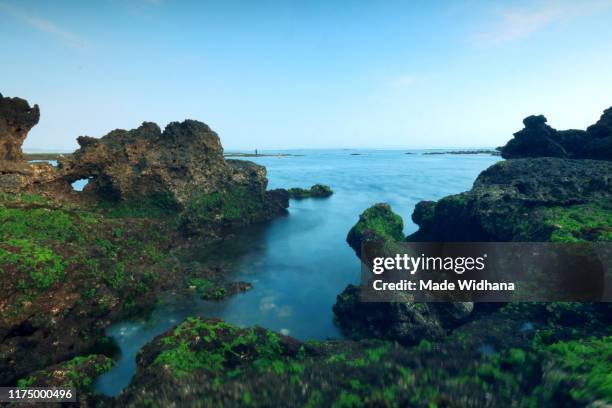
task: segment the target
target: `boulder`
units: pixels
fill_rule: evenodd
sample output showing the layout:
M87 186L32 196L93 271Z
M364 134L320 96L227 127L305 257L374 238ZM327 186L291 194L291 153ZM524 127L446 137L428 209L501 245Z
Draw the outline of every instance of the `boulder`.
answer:
M351 229L348 234L346 240L359 258L361 255L361 246L363 242L404 241L403 228L403 221L401 217L392 211L391 207L385 203L378 203L367 209L360 215L359 220Z

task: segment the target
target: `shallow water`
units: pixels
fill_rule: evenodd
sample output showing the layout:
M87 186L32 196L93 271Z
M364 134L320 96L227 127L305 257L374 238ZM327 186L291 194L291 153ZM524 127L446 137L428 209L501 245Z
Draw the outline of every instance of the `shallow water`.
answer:
M408 155L406 151L305 150L285 152L304 156L280 157L257 157L248 159L268 167L269 188L307 187L316 183L329 184L336 193L328 199L291 200L288 216L242 230L238 234L241 240L222 244L214 253L204 252L194 254L194 260L217 258L230 268L233 279L253 282L253 290L220 302L208 302L197 299L169 299L160 306L147 321L128 321L115 324L107 329L107 334L115 339L122 352L116 367L96 380L95 390L107 395L117 395L129 382L135 369L135 355L144 344L189 316L218 317L237 325L258 325L303 339L320 339L342 337L333 323L332 307L338 294L349 284L359 281L359 261L344 239L362 211L377 202L386 202L404 218L406 235L417 230L410 217L417 201L436 200L444 196L468 190L481 171L498 161L499 157L484 155L422 155L420 150Z

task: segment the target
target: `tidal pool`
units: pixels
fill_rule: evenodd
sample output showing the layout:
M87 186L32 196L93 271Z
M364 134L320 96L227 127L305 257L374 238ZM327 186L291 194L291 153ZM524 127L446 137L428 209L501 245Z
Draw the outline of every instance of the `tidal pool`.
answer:
M275 152L299 155L284 157L253 157L248 159L268 167L269 188L308 187L316 183L329 184L336 194L326 199L291 200L289 214L268 223L257 225L238 231L236 240L230 240L210 250L197 251L186 262L214 260L225 264L234 280L243 280L253 283L252 290L220 302L203 301L197 298L179 299L167 297L148 319L119 322L107 329L107 334L115 339L121 351L121 355L115 367L97 379L93 388L106 395L116 395L129 384L135 369L135 356L139 349L150 340L190 316L218 317L237 325L245 326L258 325L302 339L321 339L342 337L333 322L332 307L338 294L350 283L357 283L359 279L359 261L345 241L347 233L357 220L360 213L374 203L387 202L404 219L406 235L417 230L410 217L416 203L422 200L434 200L470 189L479 173L501 159L491 155L421 155L425 151L391 150L302 150Z

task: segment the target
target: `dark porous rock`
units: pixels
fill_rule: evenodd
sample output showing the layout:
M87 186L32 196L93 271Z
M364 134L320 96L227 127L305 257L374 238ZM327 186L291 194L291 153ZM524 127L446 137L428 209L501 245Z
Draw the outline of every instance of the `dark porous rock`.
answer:
M406 345L416 344L425 339L430 340L442 337L452 329L468 319L475 306L472 302L435 303L423 303L413 302L408 299L404 302L363 302L360 298L361 288L354 285L348 285L346 289L339 295L333 309L336 322L345 335L353 339L372 338L394 340Z
M195 189L213 190L218 188L221 183L235 177L223 159L223 151L218 136L204 123L191 120L170 123L163 132L155 123L145 122L139 128L128 131L117 129L98 140L87 136L77 138L80 148L71 156L60 160L59 167L71 181L86 178L91 178L85 189L94 192L101 197L111 200L140 200L152 195L167 195L169 199L183 204Z
M603 114L598 122L585 130L575 130L575 129L559 131L547 125L546 118L542 115L526 117L523 122L526 128L514 134L514 138L501 148L502 157L509 159L533 157L549 157L583 159L612 160L612 108L608 108Z
M85 178L90 180L83 191L101 199L113 202L125 202L160 207L166 210L181 212L182 225L186 231L192 232L215 225L239 225L271 218L275 215L284 212L288 205L284 194L266 192L267 180L265 167L243 160L225 160L219 137L206 124L193 120L186 120L182 122L172 122L162 131L155 123L145 122L135 130L115 130L100 139L81 137L77 138L80 147L73 155L60 160L59 167L64 179L70 182Z
M23 161L23 155L21 146L31 128L38 123L40 115L38 104L31 107L26 100L19 98L4 97L0 93L0 161Z
M470 191L441 199L432 207L432 202L418 203L412 218L420 227L418 231L408 237L407 241L420 242L432 241L447 242L470 241L544 241L567 238L571 235L575 237L590 230L605 235L610 213L607 208L612 200L612 162L590 160L572 160L553 158L537 158L512 160L497 163L481 173ZM584 224L584 230L574 230L580 222ZM584 217L590 215L590 219L580 219Z
M288 189L289 197L294 199L315 198L325 198L331 196L333 193L332 189L329 186L320 184L314 184L310 189L298 188L292 188Z
M391 207L385 203L378 203L364 211L360 216L358 221L349 232L346 239L347 242L359 257L361 256L361 247L362 243L367 242L404 241L403 228L403 221L401 217L392 211Z
M31 107L25 99L4 97L0 94L0 192L16 193L42 184L50 185L56 181L59 175L54 167L46 163L38 163L30 164L25 161L22 151L22 145L28 133L39 121L40 113L38 105Z

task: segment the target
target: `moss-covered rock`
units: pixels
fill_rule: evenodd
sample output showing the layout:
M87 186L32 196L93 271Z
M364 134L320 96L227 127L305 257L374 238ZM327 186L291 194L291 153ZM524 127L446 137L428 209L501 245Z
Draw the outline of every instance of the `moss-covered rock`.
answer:
M347 242L359 257L361 253L361 245L365 242L385 242L404 241L403 228L403 221L401 217L392 211L391 207L385 203L378 203L364 211L360 216L358 221L349 232L346 238Z
M430 340L439 338L447 334L451 330L467 320L475 307L472 302L437 303L421 303L413 302L408 295L405 301L383 302L363 302L360 297L361 293L360 287L353 285L348 285L344 291L338 296L333 308L336 323L347 337L355 339L369 338L393 340L406 345L418 344L422 340Z
M315 184L308 189L300 188L292 188L288 189L289 197L294 199L315 198L325 198L331 196L333 192L330 186L319 184Z
M36 372L28 377L20 379L17 383L18 387L65 387L76 388L81 392L90 391L95 378L105 372L111 369L113 365L113 361L109 358L103 355L90 355L88 356L77 356L72 359Z
M612 181L608 175L612 173L612 165L605 161L540 158L511 160L497 163L480 174L470 191L460 194L446 197L434 203L418 204L412 219L419 225L419 230L408 237L408 241L438 241L442 242L479 241L606 241L610 240Z
M609 373L609 327L603 314L591 313L588 322L566 326L541 304L517 304L482 315L480 319L461 326L449 335L437 339L420 341L408 347L381 340L353 341L300 341L260 328L239 328L215 319L190 318L145 346L139 356L137 374L129 387L117 399L107 402L115 406L166 406L178 403L185 406L256 407L279 406L370 406L403 407L460 406L469 407L492 406L582 406L595 401L607 401L609 394L607 388ZM575 337L587 332L592 339L576 342ZM524 329L526 320L531 328Z

